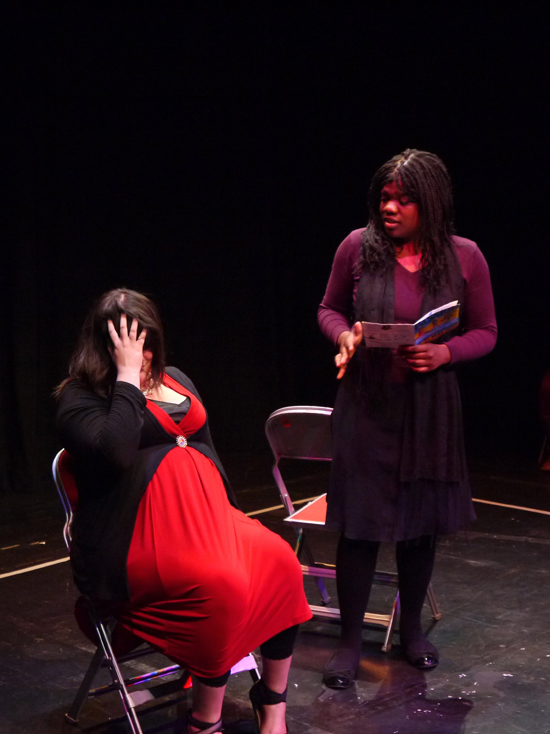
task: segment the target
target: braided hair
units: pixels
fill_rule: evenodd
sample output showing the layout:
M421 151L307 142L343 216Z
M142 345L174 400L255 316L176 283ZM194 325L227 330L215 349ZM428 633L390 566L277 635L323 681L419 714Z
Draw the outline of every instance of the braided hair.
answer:
M446 251L452 247L451 237L454 232L453 219L453 207L451 183L446 167L437 155L414 149L407 149L380 167L373 177L368 195L369 223L363 235L360 255L357 265L358 272L365 270L374 273L382 273L394 266L396 243L385 231L380 211L381 190L385 185L395 182L407 197L419 207L420 229L417 241L418 248L421 253L421 276L423 285L431 292L437 291L447 280Z

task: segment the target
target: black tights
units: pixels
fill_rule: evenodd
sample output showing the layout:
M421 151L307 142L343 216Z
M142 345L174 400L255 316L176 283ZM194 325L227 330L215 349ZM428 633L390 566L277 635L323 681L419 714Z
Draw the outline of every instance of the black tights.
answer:
M273 660L280 660L288 658L292 655L294 646L298 631L300 625L296 625L286 629L275 635L261 645L260 649L262 657ZM199 681L205 685L212 687L221 687L227 684L230 675L230 671L214 678L207 678L196 676Z
M336 576L341 618L341 633L338 651L329 664L330 669L356 669L359 662L362 634L363 617L366 610L375 573L378 552L380 543L375 541L351 540L342 535L338 545L336 563ZM417 539L397 542L396 553L401 607L400 624L400 639L405 642L422 638L421 612L433 571L436 544L434 536L423 536Z

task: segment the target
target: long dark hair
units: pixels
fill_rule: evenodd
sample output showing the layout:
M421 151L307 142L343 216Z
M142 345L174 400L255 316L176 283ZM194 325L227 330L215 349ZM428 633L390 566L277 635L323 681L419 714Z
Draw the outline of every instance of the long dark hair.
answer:
M138 334L145 328L147 333L143 349L152 351L151 377L154 387L162 382L165 365L165 351L162 325L158 311L154 303L143 294L123 288L119 288L106 293L97 300L85 319L76 348L69 363L69 377L56 388L54 395L58 396L69 381L77 379L89 387L97 394L103 397L108 397L116 380L117 368L110 352L113 346L108 331L107 321L111 320L120 335L120 316L126 313L129 331L134 318L138 320Z
M394 266L396 243L386 234L380 212L380 201L382 188L389 183L395 182L409 199L418 205L420 220L420 230L417 242L422 258L421 278L424 286L432 292L437 291L447 280L446 250L452 246L451 237L454 232L453 218L454 214L451 183L446 167L437 155L414 149L407 149L384 164L375 174L372 180L368 196L369 222L363 236L361 252L357 267L360 271L367 270L373 273L382 273Z

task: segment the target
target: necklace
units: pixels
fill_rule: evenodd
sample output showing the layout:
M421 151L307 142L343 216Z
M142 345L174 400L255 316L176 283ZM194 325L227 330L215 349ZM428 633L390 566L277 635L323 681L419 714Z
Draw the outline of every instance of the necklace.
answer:
M145 397L150 396L152 393L154 388L153 381L151 377L150 376L146 383L146 387L140 388L140 389L142 393Z

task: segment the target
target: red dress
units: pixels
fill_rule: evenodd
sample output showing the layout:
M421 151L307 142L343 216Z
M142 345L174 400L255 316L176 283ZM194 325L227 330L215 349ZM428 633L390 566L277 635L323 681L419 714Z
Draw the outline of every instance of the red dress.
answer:
M131 601L118 618L125 628L164 652L170 658L185 665L192 673L204 677L216 677L225 673L243 657L278 632L312 618L305 596L300 565L287 542L230 505L221 476L211 460L190 446L174 448L164 457L141 499L127 562ZM190 435L204 424L206 413L200 401L177 382L166 376L165 383L191 401L188 414L177 425L161 407L147 400L147 405L164 428L174 436Z

